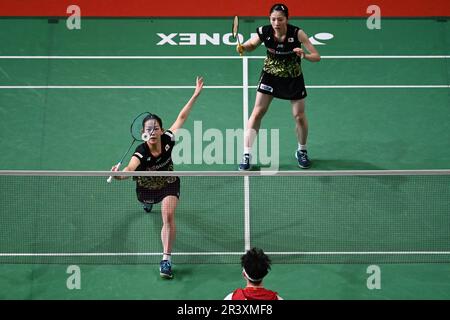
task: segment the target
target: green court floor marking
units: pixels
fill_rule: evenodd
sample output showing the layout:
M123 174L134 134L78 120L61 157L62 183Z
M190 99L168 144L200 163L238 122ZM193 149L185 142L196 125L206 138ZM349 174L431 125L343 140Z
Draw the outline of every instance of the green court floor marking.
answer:
M338 90L310 89L307 105L310 124L310 148L317 169L402 169L447 168L450 161L448 108L450 104L448 91L444 89L354 89ZM109 168L128 140L122 132L126 132L126 118L147 106L171 121L190 95L191 89L153 91L121 90L85 91L74 94L71 90L51 91L29 90L21 92L7 89L0 91L2 150L11 150L0 157L0 167L7 169L80 169L91 170ZM80 31L69 32L63 23L49 25L46 19L0 19L1 55L222 55L235 54L234 47L223 44L223 35L229 32L230 22L226 19L135 19L87 19ZM361 266L310 266L318 277L292 272L303 266L277 266L284 272L271 274L266 283L286 298L333 298L368 299L376 297L383 299L448 298L448 265L385 265L381 291L369 291L364 285L367 276ZM110 277L102 278L100 273L108 273L100 266L93 266L96 291L66 296L64 265L58 272L47 266L20 266L13 269L17 277L4 270L10 265L2 265L0 288L9 288L4 297L32 298L59 297L71 299L80 297L95 298L116 297L120 289L128 286L126 297L158 299L205 298L215 289L214 299L224 296L235 287L243 284L238 270L222 271L227 266L178 266L180 282L158 282L159 286L151 286L160 280L152 264L150 282L144 282L153 294L137 293L140 281L123 282L110 290ZM310 36L329 31L335 37L318 48L322 55L420 55L444 55L449 55L449 23L426 19L384 19L382 30L367 30L364 19L291 19L292 23L301 25ZM0 86L6 83L25 84L43 81L45 85L62 81L77 83L80 77L86 81L123 81L136 83L153 78L165 68L172 68L175 73L164 75L158 84L170 82L182 85L199 71L205 72L214 83L241 83L240 64L217 67L210 62L188 66L180 63L174 67L149 64L149 69L139 70L138 63L129 66L136 73L120 77L119 66L101 62L97 66L87 63L28 64L28 68L0 60ZM354 70L352 62L324 60L320 64L305 64L305 74L309 85L343 83L350 84L395 82L404 83L448 84L450 69L448 60L412 60L406 63L358 61ZM204 92L190 120L202 120L205 127L232 128L242 126L242 91L233 89L226 91L226 105L216 98L224 93L213 88ZM296 145L288 103L275 100L262 126L281 129L281 168L297 170L292 152ZM192 46L155 46L161 40L155 30L166 33L221 33L220 45ZM178 170L235 170L235 165L194 165L179 164ZM240 31L248 37L258 25L267 24L267 19L246 19ZM261 61L250 60L250 82L257 80ZM293 274L295 279L312 279L309 283L292 285ZM61 283L48 276L62 271ZM254 91L249 91L250 108L254 100ZM426 39L426 45L417 46L417 39ZM253 55L263 55L265 50L261 47ZM135 274L136 270L133 265L127 274ZM273 279L284 279L281 285ZM328 285L327 281L333 284L334 292ZM185 128L194 129L191 122ZM389 73L382 72L387 65ZM390 267L399 271L390 273ZM117 128L112 134L109 127ZM89 158L84 154L97 154ZM175 40L181 42L179 34Z
M176 265L174 269L176 273L173 280L167 281L160 278L157 265L116 266L101 265L97 266L87 265L80 265L80 289L68 289L67 282L72 273L67 273L68 265L0 265L0 299L126 299L179 300L195 299L204 300L220 300L235 289L245 285L239 265L210 265ZM368 270L369 265L300 265L278 264L273 266L271 271L264 281L265 286L279 293L281 297L291 300L318 299L448 299L450 290L449 265L426 265L422 264L404 265L380 264L379 290L374 287L373 271Z

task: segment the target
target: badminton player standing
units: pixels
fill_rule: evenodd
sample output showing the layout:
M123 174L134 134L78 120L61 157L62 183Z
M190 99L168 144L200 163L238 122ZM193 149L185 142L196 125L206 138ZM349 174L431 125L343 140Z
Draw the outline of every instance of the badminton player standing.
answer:
M164 130L161 118L153 114L149 114L143 121L143 134L147 134L147 141L139 145L132 156L129 163L122 171L173 171L173 162L171 156L172 150L175 144L175 139L174 135L178 129L182 127L188 116L196 100L203 88L203 78L197 77L195 91L190 99L180 112L176 120L168 130ZM173 278L171 259L172 246L175 238L176 229L175 224L175 213L180 193L180 181L178 177L172 176L161 177L151 176L144 177L135 177L137 198L143 204L145 212L150 212L152 208L153 204L161 202L161 208L163 225L161 232L161 239L163 247L163 257L160 263L160 273L161 277L170 279ZM115 176L114 178L119 180L129 178L124 176ZM117 166L113 166L111 171L118 171Z
M298 144L298 148L295 154L299 167L305 169L311 167L311 162L308 157L306 147L308 131L308 124L305 112L305 99L307 95L300 60L305 59L311 62L320 62L320 56L304 31L298 27L288 24L288 8L283 4L274 4L270 10L270 25L258 27L256 35L241 45L237 45L237 50L240 54L254 50L263 43L267 49L267 53L257 90L254 108L248 122L245 135L243 160L239 166L239 170L251 170L251 146L261 125L262 119L268 109L273 97L291 101L292 113L295 120ZM302 49L302 42L308 53Z

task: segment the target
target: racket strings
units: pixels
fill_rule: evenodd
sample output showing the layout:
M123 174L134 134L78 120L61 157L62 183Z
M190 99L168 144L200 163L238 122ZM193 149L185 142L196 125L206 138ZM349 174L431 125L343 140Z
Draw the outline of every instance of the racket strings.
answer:
M138 141L142 141L146 140L146 137L144 137L143 126L143 120L148 116L152 114L148 112L144 112L137 116L132 123L131 127L130 128L131 134L134 139Z

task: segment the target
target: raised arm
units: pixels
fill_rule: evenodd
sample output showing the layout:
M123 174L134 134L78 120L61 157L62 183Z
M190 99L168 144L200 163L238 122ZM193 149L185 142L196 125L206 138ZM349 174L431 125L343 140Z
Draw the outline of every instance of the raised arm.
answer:
M203 88L203 78L201 77L197 77L196 82L196 87L194 92L191 98L190 99L182 109L179 114L177 118L170 128L168 129L174 133L180 128L181 128L188 117L189 114L197 98L200 94Z

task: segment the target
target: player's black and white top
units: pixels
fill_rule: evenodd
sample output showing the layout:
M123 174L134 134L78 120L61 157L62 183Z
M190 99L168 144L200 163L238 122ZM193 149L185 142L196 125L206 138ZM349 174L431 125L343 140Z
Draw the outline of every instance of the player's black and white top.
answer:
M172 151L175 144L175 136L170 130L166 130L161 136L161 154L155 158L151 153L149 147L146 142L139 145L132 156L140 160L140 164L136 169L136 171L173 171ZM137 183L138 189L143 188L153 190L161 189L176 181L178 178L174 176L168 177L132 177Z
M265 58L263 71L272 75L280 77L288 77L292 78L300 76L302 74L301 63L301 58L297 56L293 49L301 47L301 43L298 39L298 33L301 29L301 28L288 24L287 27L287 32L283 42L278 42L274 34L274 30L271 25L261 26L257 28L257 33L261 41L263 42L267 49L267 57Z

